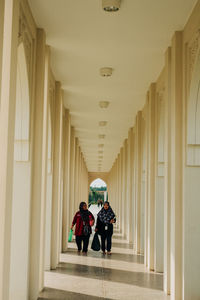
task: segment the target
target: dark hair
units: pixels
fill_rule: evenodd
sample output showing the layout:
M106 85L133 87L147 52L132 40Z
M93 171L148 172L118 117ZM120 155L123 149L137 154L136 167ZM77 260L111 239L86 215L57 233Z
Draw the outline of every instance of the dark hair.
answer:
M108 204L106 205L110 206L110 203L107 201L106 200L103 204L103 205Z
M81 202L79 206L79 209L82 210L83 210L83 206L88 204L85 203L87 202Z

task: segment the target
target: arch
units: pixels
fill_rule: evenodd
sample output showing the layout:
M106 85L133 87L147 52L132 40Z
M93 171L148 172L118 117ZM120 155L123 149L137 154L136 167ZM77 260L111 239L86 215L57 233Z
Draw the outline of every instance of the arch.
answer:
M108 183L108 181L109 173L107 172L89 172L88 175L88 179L89 185L90 187L90 183L96 179L99 178L105 182Z
M15 148L14 155L15 161L29 161L29 146L30 124L30 104L29 85L27 67L24 45L22 41L18 46L17 59L17 72L16 95L16 107L15 130L15 145L14 150Z
M100 178L97 178L91 182L90 185L91 186L97 186L97 187L101 185L101 187L104 187L104 185L107 189L107 185L105 181Z
M90 182L89 193L89 203L95 201L96 205L98 203L99 199L104 202L108 199L107 186L106 182L100 178L97 178ZM101 188L99 187L103 187L106 189L99 190L94 189L96 188Z
M11 245L11 259L10 282L10 296L9 300L26 300L28 296L28 283L29 261L30 219L31 195L31 164L29 156L30 138L30 104L29 85L26 59L24 45L22 41L18 46L17 55L17 66L16 89L16 103L15 124L14 147L13 183L13 203L12 212Z

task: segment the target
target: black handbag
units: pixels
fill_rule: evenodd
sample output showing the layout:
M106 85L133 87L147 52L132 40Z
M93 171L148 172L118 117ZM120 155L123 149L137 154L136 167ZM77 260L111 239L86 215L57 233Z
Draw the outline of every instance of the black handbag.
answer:
M100 249L100 243L98 235L98 233L96 232L93 238L92 245L91 244L91 249L95 251L99 251Z

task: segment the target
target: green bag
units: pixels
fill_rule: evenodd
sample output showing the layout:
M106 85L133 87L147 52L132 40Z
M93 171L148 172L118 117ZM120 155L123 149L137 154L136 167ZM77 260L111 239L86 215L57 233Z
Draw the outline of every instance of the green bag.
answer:
M73 230L71 229L69 234L68 241L68 242L72 242L73 234Z

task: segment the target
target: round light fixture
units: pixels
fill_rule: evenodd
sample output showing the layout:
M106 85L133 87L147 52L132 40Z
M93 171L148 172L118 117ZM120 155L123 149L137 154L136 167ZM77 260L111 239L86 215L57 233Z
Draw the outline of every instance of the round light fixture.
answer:
M105 139L105 135L103 134L99 134L99 139Z
M107 108L109 106L109 102L107 101L100 101L99 104L100 108Z
M103 77L110 77L112 75L113 69L110 67L102 67L104 68L100 68L100 75Z
M107 121L100 121L99 124L99 126L104 127L107 125Z
M120 6L120 4L121 0L102 0L102 5L103 9L107 12L115 12L119 10Z

